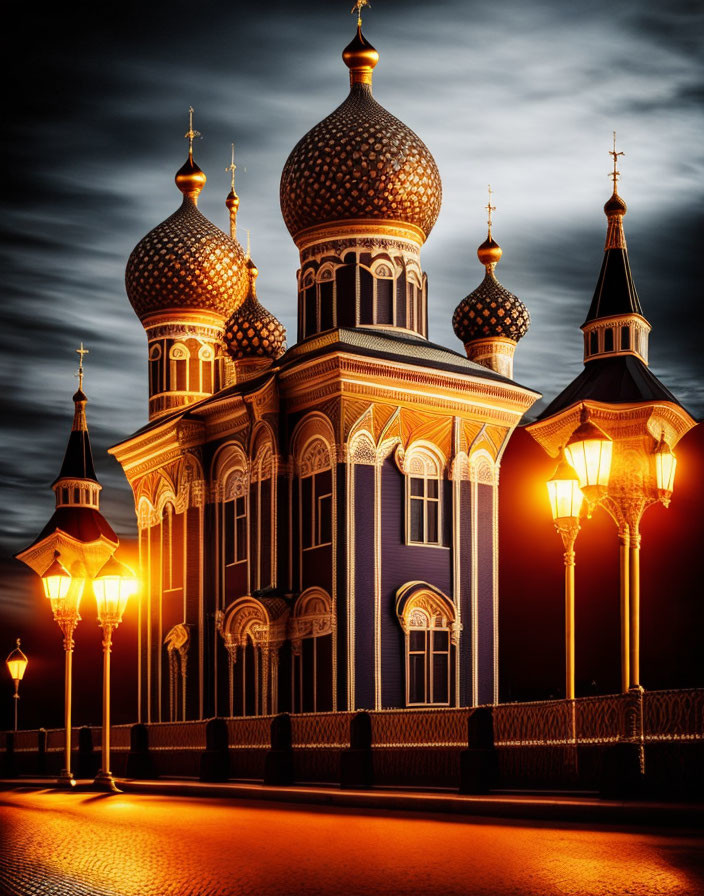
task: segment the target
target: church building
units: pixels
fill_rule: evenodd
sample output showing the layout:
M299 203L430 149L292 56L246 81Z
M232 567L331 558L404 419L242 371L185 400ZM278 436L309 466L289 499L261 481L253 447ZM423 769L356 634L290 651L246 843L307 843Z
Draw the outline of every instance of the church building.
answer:
M498 484L501 455L512 432L539 394L513 381L513 351L530 324L526 307L494 277L501 250L490 233L478 252L486 277L458 306L452 323L466 354L434 344L428 337L428 285L420 254L440 212L442 189L437 166L425 143L372 97L372 73L380 55L362 35L361 25L342 55L350 75L350 93L338 108L309 131L291 151L280 179L282 217L301 255L296 284L298 323L296 342L286 350L284 329L256 295L257 266L236 238L238 199L233 186L226 202L231 220L228 236L197 209L206 177L194 160L192 122L188 158L175 177L183 204L138 243L127 262L126 292L147 333L149 365L149 423L112 449L135 494L142 584L139 612L139 720L144 723L209 717L493 703L498 700Z

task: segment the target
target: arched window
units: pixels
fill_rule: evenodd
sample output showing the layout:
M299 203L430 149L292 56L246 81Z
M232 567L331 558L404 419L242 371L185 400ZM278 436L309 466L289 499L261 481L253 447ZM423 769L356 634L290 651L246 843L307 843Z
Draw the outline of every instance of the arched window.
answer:
M317 332L316 286L314 272L310 270L304 275L302 285L303 300L300 305L303 309L304 319L303 333L305 337Z
M198 391L205 393L212 393L215 389L215 354L212 345L202 345L198 351L199 367L199 378Z
M154 344L150 347L149 356L149 381L150 395L154 395L162 391L163 387L163 354L161 344Z
M434 453L423 447L410 448L405 461L406 479L406 520L407 544L439 545L443 543L442 520L442 473L440 460Z
M188 369L189 353L187 347L181 343L175 343L171 348L169 352L170 370L170 391L187 392L189 388L188 378Z
M397 611L400 623L405 633L406 705L450 705L453 691L452 673L453 669L452 652L455 648L452 635L457 633L455 609L451 601L437 590L419 583L411 583L397 591Z
M332 267L328 265L321 270L318 275L319 307L319 321L320 319L319 331L322 332L334 328L334 275Z
M333 621L330 595L321 588L311 588L301 594L296 603L289 625L289 637L291 641L291 683L292 687L291 704L294 712L324 712L332 710L333 703L332 694L333 680L332 657L332 639Z
M256 450L256 454L251 466L250 509L251 573L251 590L258 591L274 585L274 557L276 524L275 501L275 485L273 475L273 453L270 441L264 441Z
M332 473L329 447L322 438L315 438L306 445L300 462L301 478L301 543L303 551L332 544Z
M190 627L181 623L176 625L169 631L164 640L169 666L169 722L186 721L186 705L187 667L190 638Z
M223 614L219 629L230 659L229 678L229 693L230 715L254 715L276 713L278 709L278 684L279 650L284 641L289 607L281 598L264 598L260 600L250 596L245 596L233 602Z
M247 562L247 484L245 471L241 469L231 472L225 482L225 499L223 503L223 554L225 567Z
M386 264L380 264L374 269L376 293L376 310L375 323L380 324L394 325L394 287L393 272L390 266Z

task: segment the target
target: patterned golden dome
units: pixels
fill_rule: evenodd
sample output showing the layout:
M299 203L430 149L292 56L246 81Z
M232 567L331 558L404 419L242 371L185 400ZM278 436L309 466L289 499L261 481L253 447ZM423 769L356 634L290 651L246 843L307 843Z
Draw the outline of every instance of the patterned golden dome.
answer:
M428 236L439 214L442 197L442 186L435 160L426 146L414 132L380 105L372 96L371 73L378 55L359 30L356 37L343 53L344 62L350 67L352 84L348 97L335 111L309 131L292 150L283 170L280 187L280 202L285 223L294 240L301 231L314 226L353 219L376 219L412 224Z
M261 357L276 360L286 351L286 330L277 318L261 305L256 295L255 281L258 275L258 270L250 258L247 262L247 269L249 277L249 290L243 303L231 316L225 326L224 340L229 354L234 360Z
M168 309L185 309L211 311L226 318L245 298L248 282L245 267L245 257L241 246L207 219L197 208L197 197L205 183L205 176L190 155L176 176L176 184L184 194L182 205L177 211L151 231L138 243L128 259L125 278L128 297L135 311L142 321L152 314Z
M469 295L460 302L453 315L452 324L455 334L464 345L475 340L491 338L505 338L517 343L526 333L530 324L530 315L524 303L500 284L494 274L494 268L502 254L501 247L492 239L490 231L488 238L479 248L477 253L480 260L486 267L486 274L481 284Z

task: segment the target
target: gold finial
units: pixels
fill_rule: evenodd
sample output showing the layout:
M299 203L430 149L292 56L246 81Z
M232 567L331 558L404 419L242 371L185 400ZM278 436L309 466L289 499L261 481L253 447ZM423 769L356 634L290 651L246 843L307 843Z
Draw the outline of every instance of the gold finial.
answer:
M617 161L619 156L625 155L624 151L618 152L616 150L616 132L613 130L613 150L608 151L613 159L613 170L608 176L613 180L613 191L616 195L618 191L617 186L619 176L620 178L620 173L617 169Z
M189 140L189 156L192 156L193 150L193 142L194 138L202 136L201 133L193 129L193 116L194 110L192 106L189 106L189 129L185 135L184 134L185 138Z
M21 643L20 638L17 638L16 641L16 647L19 648L20 648Z
M357 24L360 28L362 24L362 17L361 13L363 8L367 6L371 7L371 3L367 0L356 0L355 4L351 10L351 14L357 14Z
M488 193L489 197L487 205L485 207L488 213L488 219L487 223L488 227L488 236L490 240L491 238L492 216L492 212L496 210L496 207L491 204L491 199L494 191L492 189L490 183L488 186Z
M84 371L83 368L83 363L84 355L88 354L90 350L84 349L82 341L80 344L80 348L75 350L78 355L79 353L79 366L78 371L75 375L79 381L78 390L82 391Z
M251 231L248 229L245 231L247 236L246 249L246 260L249 260L251 258L250 239Z
M231 163L225 170L231 172L231 189L234 194L235 188L235 174L237 167L235 163L235 146L233 142L231 145L232 148Z
M502 250L492 237L492 213L497 209L491 202L493 191L489 183L488 188L489 199L487 203L484 207L488 214L487 227L488 225L488 232L487 239L477 248L477 255L480 263L484 265L488 274L492 275L496 265L499 261L502 255Z

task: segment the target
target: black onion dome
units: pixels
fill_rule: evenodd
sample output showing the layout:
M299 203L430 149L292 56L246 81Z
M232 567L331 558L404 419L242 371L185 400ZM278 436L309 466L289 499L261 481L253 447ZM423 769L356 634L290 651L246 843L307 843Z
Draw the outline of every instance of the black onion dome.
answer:
M229 354L235 361L247 358L270 358L276 361L286 350L286 330L279 320L260 303L256 295L255 281L259 271L250 260L247 265L250 279L250 288L244 301L228 320L225 326L224 340Z
M244 253L239 243L228 236L201 213L191 197L184 196L183 203L177 211L147 234L136 246L128 260L125 277L127 295L135 311L141 320L158 311L174 308L211 311L225 318L244 298L247 288Z
M517 342L526 334L530 324L530 315L524 303L500 284L492 272L487 271L484 279L477 289L460 302L455 310L452 321L453 331L464 345L475 340L501 337Z
M380 105L372 96L370 84L356 83L343 103L326 118L311 129L292 150L283 170L280 186L280 202L285 223L292 236L312 226L352 219L366 218L397 221L417 226L427 237L436 221L441 207L442 185L435 160L426 146L414 132Z

